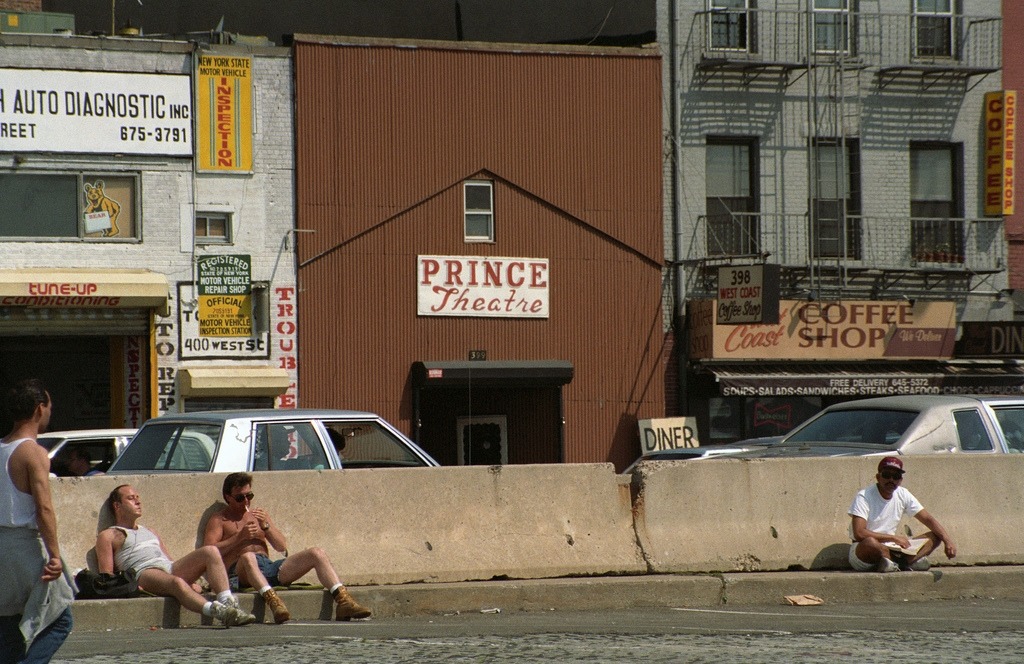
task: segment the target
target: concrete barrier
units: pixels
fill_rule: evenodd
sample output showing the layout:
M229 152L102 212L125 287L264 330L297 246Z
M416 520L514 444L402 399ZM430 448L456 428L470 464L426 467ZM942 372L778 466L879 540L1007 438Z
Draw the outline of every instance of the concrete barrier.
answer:
M856 492L874 482L878 457L771 459L719 459L680 463L651 462L642 464L633 474L635 523L640 544L652 572L659 573L847 568L849 507ZM949 564L1024 564L1024 455L967 455L905 456L907 472L904 483L951 534L958 547L958 557ZM914 532L925 530L920 522L910 520ZM944 555L931 555L933 562L946 563Z
M360 585L462 581L500 578L545 578L566 576L645 573L647 569L634 534L628 478L615 475L612 464L577 464L339 471L297 471L256 474L253 485L254 504L266 508L288 537L291 550L317 546L326 550L346 584ZM156 529L173 557L180 557L200 543L204 521L221 507L222 474L106 476L54 479L52 485L62 550L66 563L73 568L85 566L87 552L94 546L96 533L112 522L102 504L110 491L119 484L130 483L138 489L143 503L142 523ZM311 574L302 580L316 583Z
M587 464L338 471L301 471L257 474L254 482L255 504L267 508L285 532L293 550L314 546L324 547L347 584L366 585L657 573L732 572L846 568L848 508L856 491L874 481L877 458L812 458L804 459L720 459L678 463L643 463L631 478L615 475L610 464ZM953 565L1024 565L1024 455L908 456L905 484L950 531L960 550ZM69 567L83 567L98 530L111 522L101 505L111 489L126 482L137 486L143 499L144 523L159 531L172 555L180 558L200 542L205 518L222 507L220 491L224 475L106 476L52 480L63 554ZM912 520L915 533L924 527ZM939 554L932 561L946 563Z

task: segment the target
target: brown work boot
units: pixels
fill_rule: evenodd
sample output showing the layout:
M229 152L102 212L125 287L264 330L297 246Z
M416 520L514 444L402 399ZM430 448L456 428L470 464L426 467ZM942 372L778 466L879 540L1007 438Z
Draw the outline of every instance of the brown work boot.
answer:
M280 624L286 622L291 618L290 613L286 606L274 590L272 589L266 591L262 596L267 607L272 611L275 623Z
M336 605L335 619L338 621L347 621L354 618L357 619L367 618L371 616L371 610L359 604L351 596L344 587L339 587L333 594Z

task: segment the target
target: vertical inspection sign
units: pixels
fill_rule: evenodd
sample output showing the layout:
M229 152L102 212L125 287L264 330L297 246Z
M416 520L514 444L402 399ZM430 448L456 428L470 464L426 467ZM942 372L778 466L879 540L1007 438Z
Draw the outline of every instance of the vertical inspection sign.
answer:
M197 171L220 171L253 172L253 143L252 58L205 54L200 56L196 81L197 133Z
M199 335L205 337L247 337L252 335L251 268L251 257L247 255L219 255L200 258L197 263Z

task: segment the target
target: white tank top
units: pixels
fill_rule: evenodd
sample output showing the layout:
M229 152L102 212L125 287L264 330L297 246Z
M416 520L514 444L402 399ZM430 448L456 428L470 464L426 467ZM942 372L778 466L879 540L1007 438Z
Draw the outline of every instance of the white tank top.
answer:
M27 441L31 444L37 444L30 438L24 438L0 444L0 463L5 471L0 474L0 526L9 527L25 527L37 529L36 510L35 502L31 494L24 493L16 487L10 477L9 464L10 457L19 445Z

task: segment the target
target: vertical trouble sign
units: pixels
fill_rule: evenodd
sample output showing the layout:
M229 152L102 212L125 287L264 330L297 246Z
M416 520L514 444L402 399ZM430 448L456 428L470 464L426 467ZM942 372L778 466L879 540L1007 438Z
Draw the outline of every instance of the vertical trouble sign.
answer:
M196 79L197 137L197 171L222 171L249 172L253 171L252 84L252 58L206 54L199 57L199 65Z

